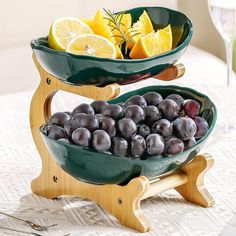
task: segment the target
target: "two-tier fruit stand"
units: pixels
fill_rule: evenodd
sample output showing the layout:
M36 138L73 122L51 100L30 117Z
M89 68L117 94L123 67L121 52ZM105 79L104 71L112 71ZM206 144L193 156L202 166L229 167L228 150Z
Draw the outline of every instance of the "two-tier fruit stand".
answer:
M41 81L32 99L30 111L30 122L32 134L36 145L42 160L42 171L39 177L32 181L32 193L52 199L64 195L77 195L83 198L91 199L117 218L121 224L141 232L146 232L151 229L151 225L140 209L140 202L144 199L173 188L187 201L205 207L209 207L214 204L214 200L204 186L203 178L206 172L213 164L213 159L209 154L197 155L191 162L184 165L181 169L177 170L165 177L160 177L150 180L144 176L133 178L128 184L123 186L114 184L97 185L83 182L74 178L59 167L51 156L39 132L39 127L47 121L51 115L51 104L53 97L58 90L64 91L93 99L108 100L117 97L120 92L120 85L116 84L111 84L104 87L98 87L90 85L77 86L66 83L47 72L39 63L33 54L33 58L40 75ZM173 80L183 75L184 71L184 65L177 65L169 67L155 77L161 80Z

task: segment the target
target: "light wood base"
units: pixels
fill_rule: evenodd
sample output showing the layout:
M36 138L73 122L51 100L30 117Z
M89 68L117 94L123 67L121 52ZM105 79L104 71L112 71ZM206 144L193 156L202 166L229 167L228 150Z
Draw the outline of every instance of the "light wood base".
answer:
M142 212L140 206L141 200L148 198L165 191L174 188L188 201L204 207L209 207L214 205L214 200L210 194L204 186L203 179L205 173L213 164L213 158L209 154L199 155L191 162L187 164L181 169L163 178L150 181L149 179L143 176L135 178L129 182L126 186L121 186L113 184L107 185L96 185L83 182L75 179L66 173L57 166L53 160L48 166L44 166L42 173L39 178L35 179L32 183L32 190L35 194L52 199L64 195L75 195L92 200L98 204L111 214L116 217L121 224L125 226L136 230L140 232L148 232L152 227L148 220Z
M209 154L199 155L192 162L185 165L182 169L177 171L166 177L150 181L149 179L143 176L131 180L126 186L112 185L96 185L85 183L75 179L60 168L52 159L39 133L39 127L48 120L51 115L51 101L54 95L58 90L62 90L95 99L109 100L119 95L120 89L119 84L114 84L101 88L93 86L75 86L64 83L46 72L39 64L33 55L33 57L41 77L41 82L32 99L30 111L30 122L32 134L36 145L42 160L42 171L39 177L33 180L31 185L33 193L52 199L64 195L77 195L84 198L87 198L97 203L118 219L121 224L141 232L146 232L150 230L151 226L143 214L140 208L140 201L162 192L174 188L188 201L206 207L213 205L214 201L203 185L203 180L204 174L213 164L213 160ZM161 74L159 78L166 80L170 75L178 77L183 67L172 67L167 71Z

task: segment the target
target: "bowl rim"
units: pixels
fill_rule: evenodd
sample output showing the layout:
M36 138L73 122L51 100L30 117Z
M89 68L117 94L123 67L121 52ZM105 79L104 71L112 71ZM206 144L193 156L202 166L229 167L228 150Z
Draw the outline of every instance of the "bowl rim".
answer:
M110 62L117 63L132 63L130 64L136 63L152 61L153 60L162 58L178 52L185 48L189 43L192 37L193 33L193 26L192 22L188 16L181 12L169 8L156 6L148 6L146 7L137 7L122 11L123 12L136 10L141 9L154 9L156 8L165 10L173 12L181 15L184 16L189 24L190 28L189 29L189 33L183 42L179 45L173 49L169 51L156 56L153 56L148 58L140 59L121 59L103 58L91 56L81 55L77 55L70 53L62 51L52 49L43 45L38 44L38 40L48 38L46 37L42 37L35 39L31 40L30 44L32 49L35 49L45 51L52 54L60 55L74 58L75 59L86 59L94 61Z
M217 117L217 109L215 105L211 99L206 95L194 89L187 87L178 86L174 85L157 85L155 86L149 86L127 92L128 93L134 91L138 91L144 88L152 88L159 87L157 88L164 87L178 89L183 89L184 91L188 91L206 99L212 104L211 109L213 110L214 114L211 125L208 130L204 137L203 137L196 142L193 146L183 152L183 153L186 151L191 152L195 150L197 145L204 142L208 137L212 131L216 123ZM173 159L178 157L179 154L178 154L171 156L161 156L163 155L154 156L154 158L147 159L145 160L141 160L140 158L136 159L132 159L125 157L120 157L113 154L107 153L105 152L101 154L107 155L110 157L123 160L130 162L134 164L146 164L162 160L162 159L169 160ZM73 147L79 150L97 152L99 151L97 151L88 147L84 147L76 145L77 144L67 143L59 140L55 140L49 137L41 131L42 125L39 129L40 134L49 139L53 141L58 142L68 147L74 146ZM114 99L108 101L112 101L116 99L115 97ZM127 94L125 93L120 96Z

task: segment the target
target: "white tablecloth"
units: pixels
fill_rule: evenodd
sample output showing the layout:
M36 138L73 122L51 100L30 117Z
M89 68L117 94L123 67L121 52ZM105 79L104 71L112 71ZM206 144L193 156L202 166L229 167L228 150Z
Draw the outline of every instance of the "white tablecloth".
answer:
M59 225L47 231L40 234L47 236L51 235L60 236L70 233L70 235L87 235L91 236L104 235L109 236L120 235L140 235L137 232L121 226L115 219L96 204L87 200L76 197L69 196L61 198L57 200L49 200L35 195L31 193L30 184L32 180L39 175L41 167L41 161L32 139L29 127L28 114L30 102L33 91L0 96L0 210L45 225L56 223ZM228 223L235 213L236 209L236 138L233 134L226 139L225 134L219 127L224 120L222 110L225 104L225 99L221 94L221 88L209 86L191 85L189 79L185 79L177 83L194 87L203 92L207 93L215 102L219 110L219 121L210 139L202 151L211 153L214 157L215 161L215 166L206 174L205 184L217 203L213 207L207 209L188 203L173 190L164 193L143 201L141 207L150 220L153 226L153 230L143 235L164 236L173 236L184 235L188 236L203 235L209 236L218 235ZM60 109L70 109L82 100L75 97L72 99L65 95L60 94L55 98L54 110ZM30 231L30 229L25 225L12 219L0 215L0 226L22 229ZM134 85L127 86L124 90L130 89L134 89L140 86L157 83L157 81L150 80ZM21 235L18 233L8 232L0 229L0 235ZM236 114L232 110L232 116Z

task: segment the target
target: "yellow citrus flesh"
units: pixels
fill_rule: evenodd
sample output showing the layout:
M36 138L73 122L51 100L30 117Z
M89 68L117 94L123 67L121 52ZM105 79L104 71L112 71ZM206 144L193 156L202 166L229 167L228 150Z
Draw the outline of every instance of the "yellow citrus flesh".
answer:
M126 34L131 27L132 23L132 19L131 14L127 13L128 14L119 15L117 21L120 22L120 29L121 31L121 32L113 28L115 27L115 26L113 22L112 22L108 19L106 20L108 25L110 28L115 39L119 46L121 43L121 39L122 41L121 34L121 33Z
M154 31L152 23L150 19L150 18L145 10L144 11L137 22L133 24L133 25L130 29L128 33L128 37L130 41L128 44L128 48L131 49L132 49L136 42L142 37Z
M86 35L82 35L78 36L70 41L66 48L66 51L77 55L83 55L99 57L104 58L116 58L116 51L115 47L108 39L98 35L92 34L84 34Z
M94 27L93 26L94 19L92 17L91 19L85 18L80 19L93 30Z
M62 18L56 19L52 24L50 30L48 39L49 47L54 48L52 49L60 50L64 51L68 43L74 38L79 35L88 34L94 33L90 27L80 20L76 18L68 17L64 17Z
M119 47L116 42L115 38L114 38L111 30L107 23L107 22L104 18L102 12L99 10L98 10L94 17L93 25L94 33L98 35L102 36L106 38L115 46L116 50L116 58L118 58L122 59L123 57L123 56Z
M145 36L139 39L138 41L134 46L130 53L130 57L134 59L140 59L149 57L161 54L162 53L169 51L172 49L172 33L170 25L169 25L163 29L157 31L156 33L152 32Z

